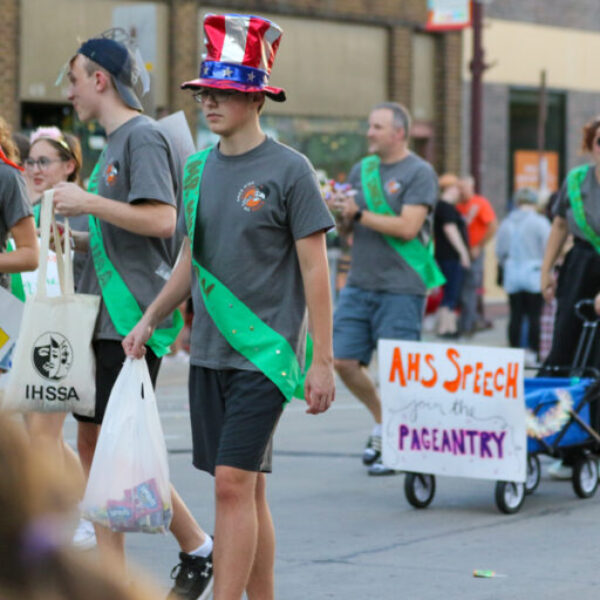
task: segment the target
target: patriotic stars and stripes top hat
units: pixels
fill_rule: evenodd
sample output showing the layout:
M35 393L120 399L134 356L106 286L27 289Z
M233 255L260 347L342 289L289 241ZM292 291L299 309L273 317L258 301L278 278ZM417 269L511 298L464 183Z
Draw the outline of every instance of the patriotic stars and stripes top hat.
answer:
M230 14L223 15L209 14L204 17L203 27L205 38L205 51L202 57L199 78L181 84L182 89L203 87L221 89L230 89L245 92L265 92L267 96L276 101L283 102L286 98L284 89L267 85L272 67L282 34L282 30L277 24L261 17L244 15Z

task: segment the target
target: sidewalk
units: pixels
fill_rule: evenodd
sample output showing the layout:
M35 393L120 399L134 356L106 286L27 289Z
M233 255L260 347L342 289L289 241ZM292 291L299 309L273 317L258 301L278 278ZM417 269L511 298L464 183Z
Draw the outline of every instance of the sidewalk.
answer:
M461 337L452 343L461 344L479 346L506 347L508 344L507 331L509 311L508 303L505 301L495 301L486 303L484 311L486 319L490 320L494 326L490 329L479 331L469 337ZM427 342L447 343L447 340L442 340L435 335L432 331L424 331L422 339Z

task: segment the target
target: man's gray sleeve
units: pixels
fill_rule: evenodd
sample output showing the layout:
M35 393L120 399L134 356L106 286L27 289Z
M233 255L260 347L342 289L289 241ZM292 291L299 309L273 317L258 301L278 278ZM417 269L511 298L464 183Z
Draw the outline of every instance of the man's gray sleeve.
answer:
M437 177L430 164L423 163L416 171L413 177L411 178L403 195L403 203L407 205L424 205L430 209L434 208L438 198L438 188Z
M312 169L300 177L291 188L287 199L288 211L288 218L293 237L297 240L310 235L319 231L326 231L334 227L334 222L328 209L321 195L316 175Z
M152 200L171 205L176 206L173 176L170 166L170 146L162 133L155 128L140 128L133 131L129 141L131 151L130 158L130 190L128 196L128 201L133 202L141 200Z

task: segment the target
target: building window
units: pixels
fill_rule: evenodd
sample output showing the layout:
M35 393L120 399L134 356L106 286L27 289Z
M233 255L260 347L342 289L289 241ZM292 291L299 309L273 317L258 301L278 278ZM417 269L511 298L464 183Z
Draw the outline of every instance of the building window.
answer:
M316 168L325 172L328 178L343 181L352 166L367 153L365 133L367 128L367 122L363 119L324 117L303 117L272 115L261 115L261 126L269 136L305 154ZM197 147L201 148L215 143L219 138L209 131L199 114L199 128L197 134Z

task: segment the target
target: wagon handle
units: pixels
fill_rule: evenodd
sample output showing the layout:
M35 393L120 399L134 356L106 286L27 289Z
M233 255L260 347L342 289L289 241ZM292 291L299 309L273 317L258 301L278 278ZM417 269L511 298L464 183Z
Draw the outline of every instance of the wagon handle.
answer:
M579 301L575 305L575 313L583 322L587 323L600 322L600 315L597 315L593 309L594 305L594 299L584 299ZM589 319L589 312L584 309L591 308L591 313L593 316L593 318Z

